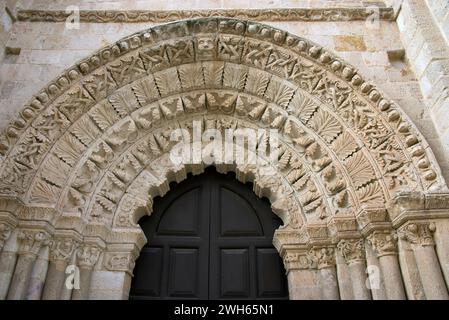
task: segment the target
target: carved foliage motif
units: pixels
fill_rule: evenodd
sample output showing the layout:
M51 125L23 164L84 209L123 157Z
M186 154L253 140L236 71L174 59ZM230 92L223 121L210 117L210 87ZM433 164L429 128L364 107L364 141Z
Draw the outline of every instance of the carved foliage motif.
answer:
M346 239L340 241L337 246L338 250L340 250L341 253L347 263L350 264L359 261L364 261L365 259L365 253L364 240L362 239Z
M411 223L406 225L400 229L399 234L402 239L406 240L415 245L426 246L433 246L434 244L433 234L435 231L436 227L434 223L430 223L424 222L422 223L419 222L415 223Z
M212 120L204 118L204 123L214 123L221 129L234 126L278 129L281 133L282 149L279 156L278 174L286 182L292 193L287 207L301 206L292 211L323 219L339 210L363 204L373 206L384 205L384 200L397 191L444 186L431 154L421 147L422 138L412 125L407 123L396 106L382 97L377 89L364 82L356 70L317 45L268 26L225 19L199 20L158 27L128 37L81 62L43 90L21 114L21 120L11 125L2 141L0 151L6 156L1 169L1 192L8 195L16 194L26 202L57 205L64 212L80 212L87 208L100 221L111 223L125 190L139 172L155 158L166 154L173 145L169 140L169 131L178 126L179 121L204 113L216 115ZM117 164L117 159L125 159L120 168ZM197 33L208 31L207 36Z

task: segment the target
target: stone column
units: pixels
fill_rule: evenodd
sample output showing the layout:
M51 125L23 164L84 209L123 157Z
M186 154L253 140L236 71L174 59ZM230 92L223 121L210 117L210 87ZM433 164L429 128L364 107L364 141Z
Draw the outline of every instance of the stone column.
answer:
M92 272L94 267L98 260L99 256L101 252L101 248L95 244L83 244L79 249L77 253L77 264L79 268L79 288L74 288L72 292L72 300L85 300L89 299L89 294L91 283Z
M8 250L2 251L6 242L12 233L12 229L10 225L5 223L0 223L0 300L4 300L6 298L10 282L13 274L14 268L16 261L16 252Z
M317 267L319 271L320 286L322 291L322 298L325 300L337 300L340 298L337 278L337 274L335 266L335 252L334 248L330 247L318 247L311 250L312 259L316 262Z
M27 292L30 278L32 270L40 248L44 243L48 236L45 232L33 230L23 230L18 233L19 246L18 257L7 298L10 300L21 300L25 299Z
M292 250L288 250L283 257L284 264L287 274L289 293L289 298L292 300L318 300L322 299L322 294L320 285L318 272L314 267L313 263L305 252L297 252Z
M383 282L385 287L387 299L392 300L406 300L406 295L398 259L397 240L397 235L390 231L374 231L368 238L369 242L371 243L372 247L378 258L382 274L384 280Z
M353 289L354 299L359 300L371 300L371 295L367 285L367 278L365 258L364 239L344 239L339 242L337 246L345 260L349 268Z
M382 273L380 265L379 260L377 256L371 246L365 246L366 253L366 257L367 271L369 282L369 288L371 292L372 298L374 300L386 300L387 298L385 287L384 285Z
M0 223L0 252L1 252L3 248L6 241L10 237L12 230L11 226L9 224L5 223Z
M354 297L352 285L349 269L344 259L339 250L335 250L336 262L337 276L339 289L340 299L343 300L354 300Z
M44 247L41 251L38 257L35 262L31 275L29 284L28 291L26 298L28 300L41 300L42 292L44 285L48 268L48 256L49 252L48 247Z
M50 261L42 299L47 300L57 300L61 299L61 294L65 281L66 276L65 272L69 261L77 244L75 240L65 237L58 237L50 242Z
M425 222L411 222L400 228L400 236L410 242L415 256L416 262L422 282L426 298L434 300L442 300L440 299L448 300L449 298L448 290L446 286L439 261L434 247L435 245L432 233L435 231L435 226L433 223Z
M133 244L127 244L123 245L113 246L107 248L112 251L105 252L103 259L102 270L96 270L92 282L90 299L96 299L105 297L105 299L118 300L128 299L129 295L132 276L135 265L135 261L139 253L140 249Z

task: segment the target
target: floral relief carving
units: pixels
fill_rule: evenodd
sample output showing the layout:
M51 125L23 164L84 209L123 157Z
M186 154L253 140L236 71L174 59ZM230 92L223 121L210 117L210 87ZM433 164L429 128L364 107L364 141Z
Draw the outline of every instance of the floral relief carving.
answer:
M273 209L284 221L284 228L297 231L308 222L326 220L342 214L352 215L364 207L385 208L387 201L399 191L427 192L446 189L440 170L423 138L397 105L385 98L373 85L366 83L356 69L323 48L307 40L269 26L224 18L215 18L175 23L142 31L104 48L65 72L36 95L1 138L0 152L4 158L0 168L0 195L9 197L14 196L26 205L50 206L63 216L80 216L90 224L103 226L107 229L135 229L135 212L151 210L152 198L168 191L170 182L183 180L188 172L200 173L207 164L179 165L170 162L169 154L176 143L169 138L176 127L183 129L193 136L192 121L201 121L201 135L207 129L215 129L222 133L227 129L275 129L280 134L277 163L268 165L271 174L262 174L266 167L261 164L250 165L211 163L226 171L234 170L241 181L253 181L256 194L270 198ZM348 262L364 259L363 242L349 239L340 241L338 248ZM293 254L283 261L298 267L314 262L319 268L331 264L331 249L318 250L316 261L304 261L303 255ZM402 234L413 243L432 243L418 224ZM122 253L104 263L109 268L132 269L133 259ZM372 237L372 244L384 255L394 250L386 235L379 233ZM256 142L256 151L266 150L270 146L268 135L260 135ZM82 247L77 255L80 260L98 256L100 252Z
M421 222L416 223L412 222L402 227L399 231L399 236L403 239L408 241L414 245L425 246L432 246L436 243L434 241L433 234L436 229L435 223Z

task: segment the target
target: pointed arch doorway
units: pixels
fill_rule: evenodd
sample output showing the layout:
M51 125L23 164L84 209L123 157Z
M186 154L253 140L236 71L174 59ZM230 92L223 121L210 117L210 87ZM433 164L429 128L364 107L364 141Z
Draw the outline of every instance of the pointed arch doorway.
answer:
M272 243L274 231L281 225L282 221L272 213L268 200L258 198L248 186L236 180L233 174L221 174L210 168L200 175L193 176L177 185L165 196L155 201L153 214L141 219L140 224L148 240L136 263L130 295L130 299L288 299L287 280L281 258Z

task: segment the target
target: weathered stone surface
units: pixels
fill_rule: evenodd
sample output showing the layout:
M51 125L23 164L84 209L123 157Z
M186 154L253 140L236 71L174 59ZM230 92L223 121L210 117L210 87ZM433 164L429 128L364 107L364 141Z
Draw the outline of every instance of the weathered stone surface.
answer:
M406 0L396 22L389 7L380 9L380 21L365 21L373 12L352 0L337 8L329 8L333 1L323 1L310 9L227 10L179 10L168 16L163 5L158 12L141 11L121 14L119 1L113 9L82 2L80 29L66 31L63 23L67 17L63 7L48 15L46 1L35 1L17 12L20 21L10 25L0 36L0 44L23 48L16 60L7 56L1 66L0 103L9 109L1 114L0 127L5 128L0 145L0 196L0 219L0 274L3 280L0 298L39 298L43 298L101 299L127 299L135 260L145 241L137 221L152 210L153 198L167 193L170 181L183 181L189 172L200 173L207 165L215 165L221 172L235 171L238 180L253 183L256 195L268 197L284 224L276 233L274 243L283 259L288 276L290 299L422 299L447 299L448 269L443 259L447 256L448 191L441 168L447 168L448 132L444 109L446 84L446 46L441 46L433 24L415 20L428 9L416 1ZM170 138L176 128L182 128L184 137L195 135L194 122L200 123L200 153L225 152L226 146L206 138L208 129L224 134L227 129L277 130L279 152L274 163L223 163L215 158L193 164L175 163L170 156L178 143ZM79 266L81 288L63 292L64 268L71 262ZM383 287L369 289L367 275L377 269ZM276 143L266 135L256 142L254 152L260 152ZM149 28L147 22L164 22L194 16L206 17ZM390 53L402 50L401 39L414 74L403 57ZM439 23L444 20L436 6L429 7ZM250 144L235 143L244 152L251 152ZM430 98L433 105L429 112L424 105ZM271 22L268 26L246 20ZM216 17L228 15L242 20ZM92 9L113 11L86 11Z

